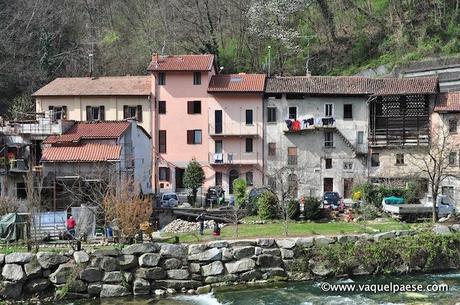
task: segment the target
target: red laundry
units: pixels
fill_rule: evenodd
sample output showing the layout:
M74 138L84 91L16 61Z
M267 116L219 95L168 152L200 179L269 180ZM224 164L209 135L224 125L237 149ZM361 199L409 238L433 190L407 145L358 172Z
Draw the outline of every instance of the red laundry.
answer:
M299 120L295 120L293 123L292 128L292 130L296 131L300 131L301 127L301 124Z

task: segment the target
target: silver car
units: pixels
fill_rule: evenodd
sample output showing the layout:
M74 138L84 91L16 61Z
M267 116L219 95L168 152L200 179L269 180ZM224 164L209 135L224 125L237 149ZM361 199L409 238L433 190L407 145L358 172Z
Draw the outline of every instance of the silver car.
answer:
M164 208L173 208L178 206L179 204L179 200L177 194L173 192L167 192L169 193L164 193L161 195L160 206Z

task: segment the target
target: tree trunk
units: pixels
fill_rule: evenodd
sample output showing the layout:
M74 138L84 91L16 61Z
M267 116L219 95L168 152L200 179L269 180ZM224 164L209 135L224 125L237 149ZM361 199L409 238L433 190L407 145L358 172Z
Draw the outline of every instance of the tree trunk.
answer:
M197 189L193 189L192 191L193 203L195 206L197 198L197 194L198 190Z

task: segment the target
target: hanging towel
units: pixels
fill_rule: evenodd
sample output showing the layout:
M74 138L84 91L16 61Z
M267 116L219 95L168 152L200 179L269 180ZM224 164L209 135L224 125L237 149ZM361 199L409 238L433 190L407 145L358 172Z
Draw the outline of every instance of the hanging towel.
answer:
M288 120L285 120L286 125L289 130L291 130L292 126L292 121L287 119Z
M306 121L308 125L314 125L314 118L313 117L306 120Z
M335 120L333 117L324 117L326 118L322 118L322 125L324 126L328 126L333 125L333 124Z
M302 124L301 128L304 129L308 128L308 120L304 119L302 120Z
M315 120L314 124L319 126L320 125L322 124L322 120L319 116L318 118L315 118Z

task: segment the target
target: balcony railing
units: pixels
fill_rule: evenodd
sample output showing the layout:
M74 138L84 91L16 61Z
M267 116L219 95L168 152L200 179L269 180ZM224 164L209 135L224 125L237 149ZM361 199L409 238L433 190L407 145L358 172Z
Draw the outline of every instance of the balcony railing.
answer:
M209 134L212 136L257 136L261 133L262 129L258 123L247 125L243 122L244 123L236 122L230 123L224 123L220 125L218 124L209 124Z
M28 165L26 160L24 159L17 159L13 160L10 160L10 167L9 171L12 172L27 172L28 170Z
M231 152L227 153L210 153L210 163L214 165L218 165L239 164L256 164L260 162L260 156L258 152L248 153L242 153Z

